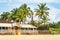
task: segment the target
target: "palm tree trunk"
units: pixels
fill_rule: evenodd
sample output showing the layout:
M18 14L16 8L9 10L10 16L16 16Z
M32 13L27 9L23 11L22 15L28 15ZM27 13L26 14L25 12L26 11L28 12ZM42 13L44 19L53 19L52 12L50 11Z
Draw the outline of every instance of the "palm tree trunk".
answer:
M31 23L33 23L33 17L31 17Z
M33 12L31 15L31 25L33 22Z

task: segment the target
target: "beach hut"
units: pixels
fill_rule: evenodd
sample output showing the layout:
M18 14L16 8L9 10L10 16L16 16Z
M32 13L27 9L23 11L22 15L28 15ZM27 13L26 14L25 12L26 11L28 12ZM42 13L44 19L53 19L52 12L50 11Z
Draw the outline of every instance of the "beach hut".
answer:
M21 33L32 33L37 31L34 31L38 28L32 25L26 24L24 24L16 23L3 20L1 21L0 22L0 33L9 33L7 32L12 33L13 33L17 35Z
M6 33L13 33L15 29L14 27L17 25L14 23L0 23L0 33L3 33L1 34Z
M0 34L4 34L9 33L10 34L11 33L16 34L16 31L15 33L16 30L15 31L16 28L17 27L18 27L17 23L12 22L7 20L1 20L0 23Z
M19 26L20 32L21 34L25 33L26 34L37 33L37 27L36 27L32 25L26 24L20 24Z

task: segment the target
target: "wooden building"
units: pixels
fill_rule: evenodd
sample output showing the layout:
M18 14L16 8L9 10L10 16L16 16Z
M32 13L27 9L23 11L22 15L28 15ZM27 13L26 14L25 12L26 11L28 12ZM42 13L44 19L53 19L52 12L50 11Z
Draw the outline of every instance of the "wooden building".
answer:
M36 29L38 28L32 25L26 24L13 23L13 22L0 21L0 34L10 33L13 34L18 34L16 35L21 34L25 34L36 33L38 31Z

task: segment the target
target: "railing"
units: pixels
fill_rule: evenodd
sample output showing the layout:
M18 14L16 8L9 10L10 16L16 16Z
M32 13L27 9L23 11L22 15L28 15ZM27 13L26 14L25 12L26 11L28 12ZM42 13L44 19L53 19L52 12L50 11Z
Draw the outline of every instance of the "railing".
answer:
M24 34L50 34L50 31L48 30L18 30L19 33ZM0 33L15 33L15 30L0 30Z
M21 32L36 32L38 30L18 30Z
M38 34L38 31L36 30L19 30L20 32L20 34Z
M14 31L12 30L0 30L0 33L12 32Z

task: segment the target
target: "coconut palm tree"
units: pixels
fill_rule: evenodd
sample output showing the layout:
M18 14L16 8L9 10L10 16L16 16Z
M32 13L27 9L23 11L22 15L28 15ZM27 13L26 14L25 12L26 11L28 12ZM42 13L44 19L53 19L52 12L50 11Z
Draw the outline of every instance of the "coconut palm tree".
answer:
M23 4L18 8L19 10L19 14L21 18L20 21L24 22L25 20L26 22L26 19L29 14L29 6L28 8L27 4Z
M10 13L8 12L3 12L1 15L1 19L3 20L7 20L8 19L9 21L9 17Z
M46 21L44 21L48 18L46 17L49 16L49 12L48 11L49 9L46 5L46 3L42 3L38 4L38 6L40 8L36 9L35 10L37 16L38 14L39 19L43 20L44 24L45 24Z
M11 20L16 21L18 9L17 8L13 8L15 9L11 10L10 17Z

